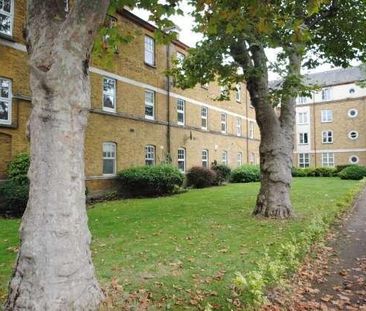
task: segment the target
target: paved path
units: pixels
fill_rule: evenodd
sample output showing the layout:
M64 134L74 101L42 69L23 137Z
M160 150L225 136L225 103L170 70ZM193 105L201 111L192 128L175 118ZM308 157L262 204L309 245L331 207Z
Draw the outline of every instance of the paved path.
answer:
M326 311L335 310L361 310L366 311L366 189L364 189L357 199L353 209L347 218L343 222L330 239L326 246L321 248L314 260L309 260L302 268L294 279L294 287L291 295L284 293L273 293L273 304L265 307L264 310L322 310Z

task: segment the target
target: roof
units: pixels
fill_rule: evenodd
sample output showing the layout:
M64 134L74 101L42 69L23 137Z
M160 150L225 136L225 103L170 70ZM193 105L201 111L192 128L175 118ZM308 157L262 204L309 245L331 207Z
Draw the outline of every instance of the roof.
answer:
M366 65L360 65L360 66L344 68L326 71L317 73L313 73L304 75L305 85L314 85L323 87L328 86L332 86L352 83L360 81L366 80ZM276 80L274 81L270 81L269 84L270 88L279 88L281 80Z

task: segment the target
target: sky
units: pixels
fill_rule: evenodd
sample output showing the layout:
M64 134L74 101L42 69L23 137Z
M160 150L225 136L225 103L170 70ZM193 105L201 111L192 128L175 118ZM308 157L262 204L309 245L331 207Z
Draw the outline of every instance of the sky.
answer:
M194 47L198 41L202 40L202 35L198 33L192 31L194 24L194 20L189 14L192 10L192 6L188 5L187 0L183 0L180 6L184 13L184 16L173 16L172 20L181 30L179 33L179 40L191 47ZM310 71L303 72L303 74L315 72L320 72L334 69L338 69L328 64L324 64ZM132 12L144 20L148 20L149 12L145 10L138 9L134 9ZM273 49L266 49L267 58L271 61L275 61L277 52ZM278 79L280 77L275 73L269 72L269 79L272 80ZM353 63L352 65L357 65L357 63Z

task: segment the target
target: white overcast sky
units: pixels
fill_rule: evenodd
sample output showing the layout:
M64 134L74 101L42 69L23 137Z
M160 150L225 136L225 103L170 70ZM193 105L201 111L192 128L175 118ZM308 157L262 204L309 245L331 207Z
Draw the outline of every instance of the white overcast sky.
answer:
M192 11L192 7L188 5L187 0L183 0L180 7L184 12L184 16L174 16L172 19L173 21L181 30L179 34L179 40L188 45L189 46L194 47L197 42L202 39L202 35L198 33L191 31L194 25L194 21L190 14L188 13ZM149 12L144 10L138 9L134 9L132 12L141 18L148 21ZM335 68L328 64L325 64L314 69L309 72L318 72L330 70ZM270 61L274 61L276 58L276 51L268 48L267 52L267 56ZM273 73L270 73L270 81L278 78L277 74ZM352 64L357 66L357 63Z

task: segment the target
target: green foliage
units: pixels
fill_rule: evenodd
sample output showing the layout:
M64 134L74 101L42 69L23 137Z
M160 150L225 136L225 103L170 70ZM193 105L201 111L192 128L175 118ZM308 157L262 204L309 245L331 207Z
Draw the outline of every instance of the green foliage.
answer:
M29 189L29 181L27 175L30 163L30 158L28 154L23 153L16 156L10 163L8 167L8 180L3 183L0 187L0 195L3 199L3 202L0 202L0 214L4 214L8 216L21 216L25 210L28 199Z
M338 175L341 179L360 180L366 177L366 166L352 165L343 169Z
M292 170L292 176L295 177L307 177L309 176L309 172L313 169L307 168L299 168L293 167Z
M174 166L163 164L163 165L135 167L124 170L118 173L118 178L120 182L122 190L125 194L133 196L159 196L171 194L183 185L184 175Z
M340 172L344 169L350 166L355 165L353 164L347 164L345 165L336 165L336 173L339 173Z
M216 174L216 179L214 184L216 185L220 185L229 180L231 172L231 168L226 165L222 164L218 164L216 163L218 162L214 161L211 166L211 168Z
M309 168L294 168L296 167L292 168L292 176L295 177L332 177L337 176L337 170L334 168L329 167Z
M212 186L215 183L217 176L216 172L214 170L202 167L193 167L187 172L186 177L187 186L190 187L190 186L196 188L204 188Z
M256 182L260 181L260 169L258 165L243 165L231 171L230 182L235 183L243 183Z

